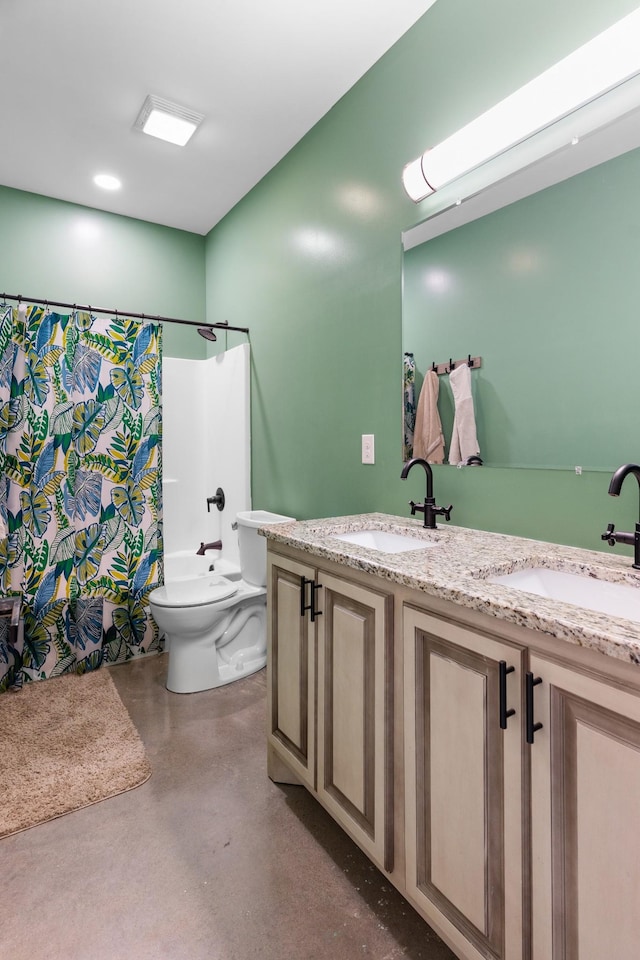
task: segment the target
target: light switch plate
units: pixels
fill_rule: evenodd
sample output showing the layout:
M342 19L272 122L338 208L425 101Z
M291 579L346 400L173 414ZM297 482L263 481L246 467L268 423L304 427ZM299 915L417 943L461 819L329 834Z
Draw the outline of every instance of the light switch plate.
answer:
M374 435L362 435L362 464L375 464L375 454Z

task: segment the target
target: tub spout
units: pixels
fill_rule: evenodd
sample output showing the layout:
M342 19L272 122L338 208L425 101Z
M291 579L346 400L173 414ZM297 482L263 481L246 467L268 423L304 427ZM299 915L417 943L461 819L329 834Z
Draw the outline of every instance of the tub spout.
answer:
M196 551L196 555L204 556L206 550L212 549L213 550L222 550L222 540L218 540L206 544L201 541L200 548Z

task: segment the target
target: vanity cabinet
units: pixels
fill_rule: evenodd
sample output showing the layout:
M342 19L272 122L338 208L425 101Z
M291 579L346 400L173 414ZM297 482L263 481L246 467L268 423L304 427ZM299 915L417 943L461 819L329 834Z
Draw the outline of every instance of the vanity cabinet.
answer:
M388 871L392 868L392 707L392 597L386 592L365 588L357 583L279 555L269 555L270 630L268 681L269 701L269 743L274 755L294 772L377 865Z
M315 699L316 643L315 616L313 623L305 611L307 591L316 574L315 567L278 555L269 557L268 570L268 649L267 672L268 694L268 744L276 758L283 760L298 780L314 791L316 783L316 720ZM282 772L276 779L284 780Z
M603 956L621 960L637 960L640 950L640 843L637 829L640 794L640 698L639 693L532 653L529 666L534 679L542 681L534 686L532 719L543 726L534 733L531 751L532 939L532 960L602 960Z
M479 631L470 630L406 604L403 617L404 649L405 824L407 893L425 917L460 948L462 957L496 957L521 960L523 952L522 885L523 881L522 788L523 771L521 685L525 650Z
M277 549L269 545L269 654L268 659L269 773L273 780L303 783L462 960L636 960L640 950L640 842L636 825L640 809L640 668L568 642L323 558L279 544Z

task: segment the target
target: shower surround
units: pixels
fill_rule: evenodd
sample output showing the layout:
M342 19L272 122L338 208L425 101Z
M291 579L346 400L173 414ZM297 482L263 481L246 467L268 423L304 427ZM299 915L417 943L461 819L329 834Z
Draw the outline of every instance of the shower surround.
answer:
M222 541L222 558L217 567L222 572L239 567L237 533L231 528L239 511L251 509L250 474L250 344L243 344L206 360L164 358L162 373L163 433L163 486L164 554L170 571L183 558L193 557L202 542ZM214 496L219 486L225 493L225 507L220 512L214 504L207 510L207 499Z

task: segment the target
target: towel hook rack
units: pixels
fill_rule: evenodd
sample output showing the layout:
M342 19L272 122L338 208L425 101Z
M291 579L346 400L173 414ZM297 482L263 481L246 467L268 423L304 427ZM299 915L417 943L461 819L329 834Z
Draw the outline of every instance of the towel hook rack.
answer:
M482 365L482 358L478 356L474 357L468 354L467 358L454 360L449 357L449 361L437 364L433 360L431 365L430 370L438 375L449 374L461 364L467 364L470 369L479 369Z

